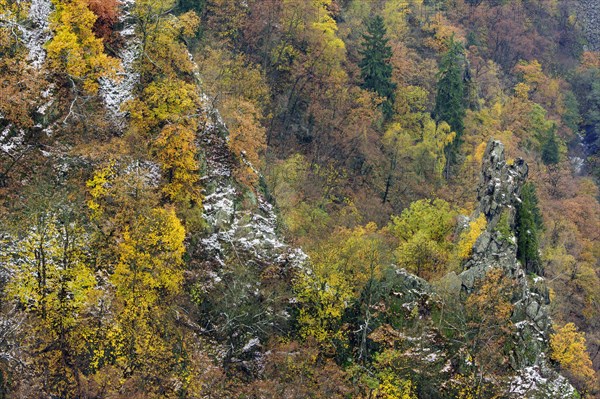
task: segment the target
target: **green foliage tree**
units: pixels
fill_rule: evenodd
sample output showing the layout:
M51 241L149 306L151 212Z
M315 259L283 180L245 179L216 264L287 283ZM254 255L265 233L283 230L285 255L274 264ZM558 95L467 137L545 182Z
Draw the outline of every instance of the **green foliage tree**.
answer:
M456 138L453 144L447 147L447 160L453 163L456 161L456 153L462 142L462 136L464 129L464 118L466 113L465 100L465 83L463 78L464 62L464 48L462 43L456 41L452 36L448 44L448 49L441 59L438 75L437 92L435 102L434 114L437 122L445 121L456 134Z
M543 163L548 166L558 164L560 160L559 145L557 141L555 127L549 131L548 136L542 147L542 153L541 155Z
M517 254L518 258L528 272L534 273L539 275L543 274L542 266L539 255L539 236L542 225L542 217L538 205L538 200L535 187L532 183L526 183L523 187L521 193L521 202L517 208L516 223L517 243L518 249Z
M434 200L420 200L412 203L409 208L405 209L400 216L393 216L388 228L391 234L397 238L399 242L395 254L399 264L411 272L423 278L432 278L441 272L447 263L453 245L449 239L455 225L456 212L446 201L439 199Z
M380 97L384 98L382 109L385 117L388 118L392 116L396 84L392 82L392 68L390 61L392 54L391 48L388 44L389 39L385 37L387 32L382 16L376 16L367 22L367 33L363 34L362 50L360 50L362 58L359 64L363 81L363 87L369 90L376 92Z

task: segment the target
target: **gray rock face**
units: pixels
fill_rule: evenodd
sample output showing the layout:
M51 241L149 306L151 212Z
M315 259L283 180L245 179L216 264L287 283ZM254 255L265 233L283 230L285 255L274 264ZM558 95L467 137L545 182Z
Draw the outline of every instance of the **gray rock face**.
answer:
M578 18L581 22L583 31L588 43L587 44L587 49L591 51L600 51L600 1L596 0L579 0L576 4L576 9Z
M463 290L467 293L472 292L478 281L485 278L487 272L493 268L500 268L515 282L515 290L513 298L514 310L512 320L516 327L510 365L517 370L536 365L543 361L543 355L547 346L550 324L550 319L546 307L548 303L548 291L541 277L529 277L517 259L517 248L514 234L516 207L520 201L519 197L521 188L527 178L528 168L523 159L518 159L512 164L508 164L505 159L503 144L497 141L490 141L484 155L481 180L478 192L479 205L471 219L485 215L487 222L486 230L479 237L473 247L472 257L467 261L460 276Z
M478 189L478 197L479 205L471 219L477 218L483 213L487 222L486 229L477 240L473 248L472 256L464 266L465 271L461 274L464 289L468 292L472 291L477 280L484 277L486 272L492 268L499 267L509 272L511 276L516 277L524 274L516 258L517 249L514 234L516 207L520 201L519 197L521 188L524 183L528 173L528 168L522 159L518 159L510 166L505 160L503 144L497 141L490 141L486 149L483 160L481 183ZM511 234L507 237L499 224L505 224Z
M237 183L233 175L236 159L229 149L227 142L228 130L217 115L213 115L212 124L206 127L202 139L202 147L205 151L205 176L201 179L205 188L203 204L205 212L203 216L206 222L208 234L201 242L198 249L202 254L197 256L207 261L217 274L228 258L234 257L244 263L260 266L277 264L294 267L301 266L307 256L299 249L288 246L277 230L277 217L274 207L259 192L255 192Z

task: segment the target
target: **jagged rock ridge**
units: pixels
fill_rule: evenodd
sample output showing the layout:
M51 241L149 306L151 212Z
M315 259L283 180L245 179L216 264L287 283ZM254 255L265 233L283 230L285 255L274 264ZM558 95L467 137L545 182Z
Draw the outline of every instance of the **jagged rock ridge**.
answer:
M522 159L517 159L512 163L506 162L503 143L493 140L488 143L483 160L481 181L478 190L479 205L471 218L476 218L483 213L487 221L486 228L474 245L471 258L465 263L463 272L459 275L464 292L469 293L474 289L476 283L485 278L488 271L494 268L499 268L514 281L515 287L512 300L514 307L512 321L517 328L513 336L513 349L510 355L511 367L518 372L509 384L510 397L528 398L545 397L550 394L554 397L571 397L574 390L565 378L559 375L548 366L546 355L551 326L551 321L547 306L549 302L549 295L543 277L529 275L517 259L517 246L514 234L516 209L520 201L520 192L528 174L528 167ZM506 224L512 235L507 237L506 233L500 224Z

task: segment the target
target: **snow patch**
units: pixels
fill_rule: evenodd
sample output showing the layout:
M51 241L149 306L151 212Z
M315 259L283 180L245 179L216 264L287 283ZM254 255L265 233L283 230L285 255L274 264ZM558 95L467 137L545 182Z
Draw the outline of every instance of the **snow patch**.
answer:
M46 57L46 52L44 48L45 43L53 37L50 28L49 17L53 10L53 7L50 0L32 0L28 17L30 21L31 27L27 27L19 26L25 45L29 51L27 59L33 67L39 69L45 61Z
M135 4L134 0L122 1L122 12L119 20L125 25L119 33L126 43L124 47L118 54L120 59L121 66L121 70L115 79L105 78L100 78L100 94L104 101L107 108L116 119L120 121L124 117L125 113L121 110L122 105L127 101L133 98L133 90L139 81L140 75L134 71L134 64L140 53L140 44L135 35L135 23L131 13L132 9Z

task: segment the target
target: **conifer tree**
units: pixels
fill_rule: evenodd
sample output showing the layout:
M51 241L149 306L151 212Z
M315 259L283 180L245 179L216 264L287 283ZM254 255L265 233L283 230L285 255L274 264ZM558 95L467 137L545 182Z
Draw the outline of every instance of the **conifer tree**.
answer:
M559 164L560 158L559 148L555 131L555 126L550 131L547 139L544 143L542 147L542 161L546 166Z
M359 52L363 57L359 64L364 88L375 92L385 100L382 105L383 112L385 117L389 118L393 112L394 94L396 84L391 81L392 71L392 67L390 61L392 54L391 48L388 44L389 39L385 38L387 31L382 16L376 16L367 22L367 33L362 35L363 39L362 48Z
M456 134L456 138L454 142L447 147L447 158L449 162L455 163L456 159L456 152L460 146L462 133L464 129L465 105L465 85L463 77L464 51L463 45L452 37L449 42L447 51L442 58L438 74L437 92L434 113L437 122L445 121L449 124L451 128Z
M538 205L538 199L536 194L535 187L532 183L526 183L523 187L521 194L521 202L517 208L516 223L517 247L517 257L528 272L535 273L539 275L543 274L543 271L538 251L539 243L539 232L542 227L542 217Z

